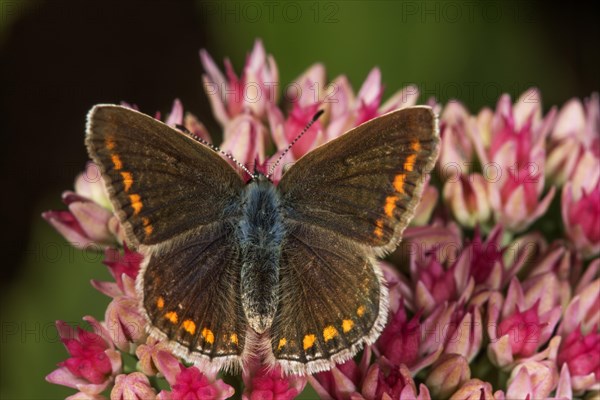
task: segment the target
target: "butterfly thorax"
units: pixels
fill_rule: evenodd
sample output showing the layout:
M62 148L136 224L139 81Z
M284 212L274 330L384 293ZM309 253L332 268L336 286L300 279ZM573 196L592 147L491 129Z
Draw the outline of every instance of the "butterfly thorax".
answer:
M280 196L272 182L262 175L258 175L247 184L244 190L242 200L242 217L237 228L237 234L240 245L242 262L241 277L241 285L242 303L246 317L250 325L256 332L261 333L270 327L276 312L279 295L279 262L281 254L281 246L285 232L280 203Z

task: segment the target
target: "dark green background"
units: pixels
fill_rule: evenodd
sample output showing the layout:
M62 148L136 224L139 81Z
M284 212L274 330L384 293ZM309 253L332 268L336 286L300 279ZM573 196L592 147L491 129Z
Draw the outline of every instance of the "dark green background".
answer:
M0 398L58 398L74 392L44 382L43 377L67 356L52 325L57 318L76 323L86 314L101 319L109 300L90 287L89 279L109 279L97 255L75 251L39 217L43 210L61 208L60 191L72 188L72 181L87 159L83 145L84 117L93 103L127 101L138 104L144 112L168 111L175 96L181 98L186 108L204 120L217 138L220 134L202 90L198 49L206 47L219 63L228 55L239 72L255 38L263 38L267 51L276 57L283 86L316 61L326 64L329 79L345 73L357 91L372 66L380 66L385 87L384 99L409 82L421 86L423 102L432 95L443 101L459 97L473 112L483 106L494 106L500 92L517 96L533 84L541 89L545 109L575 96L584 97L600 87L596 16L587 3L556 5L534 1L340 1L258 2L158 1L135 2L58 0L22 1L0 0L0 127L2 134L2 199L1 326Z

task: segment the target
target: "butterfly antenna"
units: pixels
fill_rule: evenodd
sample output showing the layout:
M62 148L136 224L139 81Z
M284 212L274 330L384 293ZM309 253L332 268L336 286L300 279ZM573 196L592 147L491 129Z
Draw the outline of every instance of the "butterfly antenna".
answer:
M271 167L266 177L269 178L271 177L275 169L279 164L284 157L289 151L298 141L310 128L318 119L324 112L322 109L317 111L311 120L301 132L285 149L281 154L276 161Z
M230 153L225 152L218 147L198 136L189 131L188 129L181 125L177 124L176 127L198 142L203 144L207 146L216 152L221 154L235 163L239 167L243 170L252 178L256 176L248 168L241 163Z

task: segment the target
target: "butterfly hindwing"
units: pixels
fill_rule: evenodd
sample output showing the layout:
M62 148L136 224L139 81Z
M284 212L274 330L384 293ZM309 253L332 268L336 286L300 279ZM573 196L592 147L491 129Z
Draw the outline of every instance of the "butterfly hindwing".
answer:
M396 246L404 229L413 215L422 190L424 180L436 161L439 141L435 115L429 107L414 107L395 111L365 123L334 140L325 144L305 155L283 175L279 185L284 202L289 205L288 218L301 223L320 226L346 236L350 239L372 247L388 250Z
M158 337L171 339L174 353L191 362L213 362L213 366L231 368L240 367L245 343L247 326L242 307L240 293L239 246L233 241L232 227L222 227L204 230L203 234L164 254L152 255L143 270L143 306L151 326L151 333Z
M381 273L374 261L358 244L322 228L291 222L287 226L286 244L282 252L280 271L280 296L278 309L271 330L271 348L274 358L290 373L309 373L330 369L334 362L342 362L352 357L365 342L372 343L382 330L387 316L387 288L383 285Z
M91 157L100 168L106 183L112 203L132 245L154 245L170 240L178 239L195 231L200 227L219 222L225 209L238 199L244 184L240 176L218 154L184 134L151 117L124 107L113 105L98 105L89 112L86 142Z

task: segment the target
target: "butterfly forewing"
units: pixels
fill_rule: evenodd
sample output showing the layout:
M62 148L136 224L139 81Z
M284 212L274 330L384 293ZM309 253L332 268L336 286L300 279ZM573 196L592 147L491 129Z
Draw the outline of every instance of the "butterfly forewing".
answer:
M101 105L93 108L88 117L88 130L86 142L91 157L100 168L106 183L112 203L121 222L125 228L130 243L134 245L152 245L179 238L211 223L219 223L223 218L223 211L238 199L243 185L242 179L219 155L180 132L151 117L121 106Z
M363 124L340 137L314 150L303 157L284 174L279 185L284 201L289 207L288 218L301 223L320 226L369 246L377 248L390 249L396 245L404 229L413 215L422 190L422 186L428 172L433 168L438 152L438 137L435 116L429 107L414 107L390 113Z

